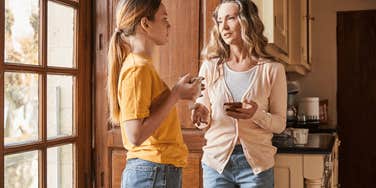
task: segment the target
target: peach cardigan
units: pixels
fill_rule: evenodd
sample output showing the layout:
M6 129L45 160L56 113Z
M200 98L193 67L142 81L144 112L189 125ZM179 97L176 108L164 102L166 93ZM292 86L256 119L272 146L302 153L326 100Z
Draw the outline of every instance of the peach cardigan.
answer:
M197 99L196 102L203 104L210 110L210 127L205 134L206 144L203 148L204 152L202 162L221 173L222 173L239 138L241 144L246 158L252 168L254 173L257 174L274 166L274 157L276 153L276 149L272 144L271 140L274 133L280 133L285 129L286 123L287 91L286 77L284 68L282 64L263 59L256 59L257 61L255 77L251 82L248 88L242 98L242 102L246 99L255 101L258 105L258 109L251 119L235 119L225 115L223 108L224 102L239 102L234 101L225 83L223 72L223 65L217 65L218 60L208 61L204 61L200 69L199 75L205 77L206 90L203 91L203 96Z

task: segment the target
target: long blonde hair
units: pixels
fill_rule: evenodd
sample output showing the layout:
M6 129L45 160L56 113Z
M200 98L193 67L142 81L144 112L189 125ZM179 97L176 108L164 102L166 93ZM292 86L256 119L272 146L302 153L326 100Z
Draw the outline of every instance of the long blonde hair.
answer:
M118 85L120 73L121 68L124 61L131 50L131 46L127 42L127 37L135 34L136 27L140 22L143 17L147 17L150 20L154 20L154 16L158 9L161 3L161 0L122 0L117 4L116 15L116 28L110 39L108 54L108 66L107 89L107 93L109 102L110 120L113 123L119 123L120 119L120 108L118 98Z
M267 38L263 34L264 30L264 26L260 18L259 18L257 6L250 0L222 0L220 4L216 8L213 14L212 18L214 25L211 30L209 42L204 48L202 52L202 56L203 60L219 59L218 63L221 64L224 60L229 58L230 54L230 50L229 46L223 40L220 34L219 29L219 25L217 21L218 11L221 5L225 3L233 3L237 4L239 8L239 12L238 19L240 21L241 29L241 35L243 43L243 47L248 50L250 58L252 56L259 58L272 59L276 59L265 50L265 49L268 42Z

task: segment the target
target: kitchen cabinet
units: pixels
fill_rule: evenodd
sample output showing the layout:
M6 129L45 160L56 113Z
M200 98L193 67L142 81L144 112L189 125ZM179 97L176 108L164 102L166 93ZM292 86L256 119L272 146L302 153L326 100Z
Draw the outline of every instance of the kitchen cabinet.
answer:
M265 26L265 30L264 34L268 38L269 44L267 50L273 55L283 62L287 72L292 72L304 75L308 73L311 69L311 26L314 18L311 14L310 0L254 0L259 9L259 15Z
M303 161L302 156L301 154L277 154L276 157L276 163L274 169L274 178L275 188L296 188L303 187L303 170L302 165Z
M293 153L278 153L276 156L276 161L274 169L275 183L275 188L317 188L326 187L331 188L338 187L338 148L340 143L337 138L334 143L332 148L332 152L328 154L315 154Z
M154 65L162 79L171 89L183 74L190 73L193 75L198 75L200 52L199 54L200 46L200 16L200 0L191 0L187 1L181 0L163 0L164 3L167 9L171 26L169 34L169 40L167 44L156 48L153 54ZM188 102L184 101L180 101L177 105L181 124L183 128L191 129L193 126L190 119L190 112L188 106Z

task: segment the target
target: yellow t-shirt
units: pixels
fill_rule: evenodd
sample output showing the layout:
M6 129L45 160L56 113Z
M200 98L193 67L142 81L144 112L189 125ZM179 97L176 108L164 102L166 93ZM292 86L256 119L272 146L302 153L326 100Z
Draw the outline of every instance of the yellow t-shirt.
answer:
M175 106L168 115L152 135L139 146L135 146L129 142L125 133L125 128L126 124L125 121L135 119L141 119L149 116L151 107L158 106L157 102L166 95L160 95L169 90L168 86L163 82L157 73L150 59L142 56L138 54L130 53L123 64L120 74L119 81L118 94L121 114L120 115L122 138L124 146L128 151L127 154L127 159L133 158L137 158L163 164L171 164L177 167L184 167L187 163L188 150L183 140L180 124Z

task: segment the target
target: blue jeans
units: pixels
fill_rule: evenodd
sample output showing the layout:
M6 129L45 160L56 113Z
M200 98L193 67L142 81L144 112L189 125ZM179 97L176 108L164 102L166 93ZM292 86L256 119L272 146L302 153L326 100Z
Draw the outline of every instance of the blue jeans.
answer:
M245 188L274 188L274 175L273 168L269 169L258 174L254 174L251 167L248 163L242 150L241 146L236 146L222 174L220 174L215 170L202 163L204 188L238 188L236 187Z
M182 188L182 181L181 176L182 172L182 168L171 165L161 164L148 161L140 159L129 159L127 162L126 167L123 172L122 177L121 184L121 188Z

